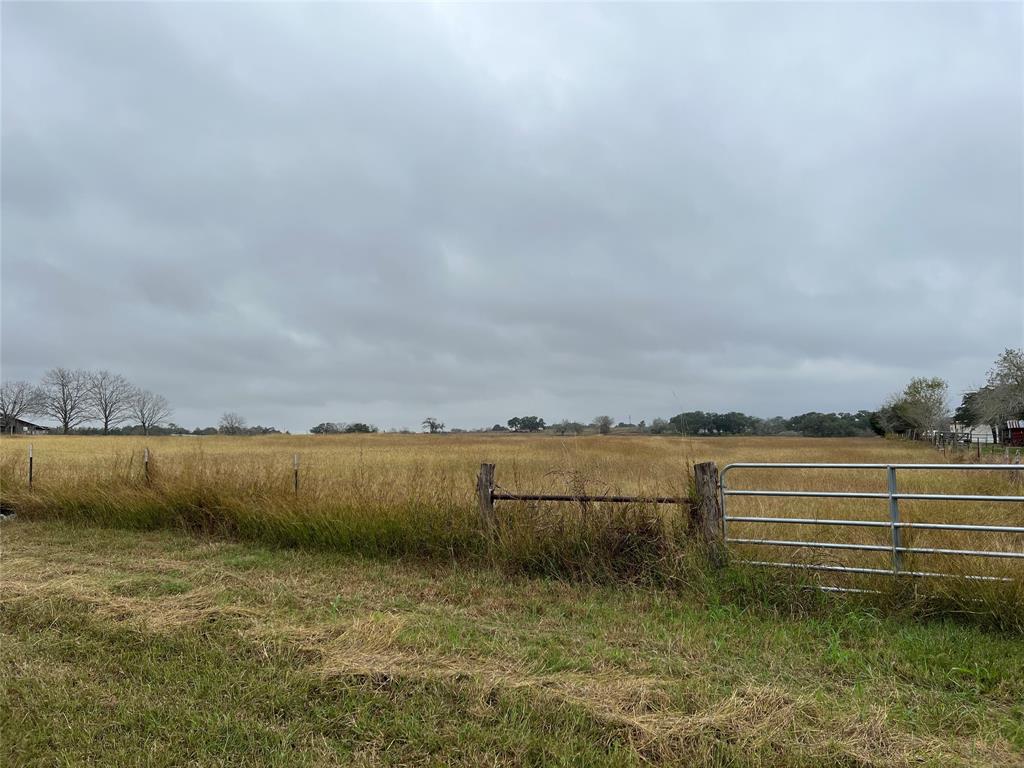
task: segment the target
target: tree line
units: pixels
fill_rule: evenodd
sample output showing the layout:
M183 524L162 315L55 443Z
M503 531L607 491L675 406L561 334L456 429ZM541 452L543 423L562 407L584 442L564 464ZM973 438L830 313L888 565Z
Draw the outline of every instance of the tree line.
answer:
M818 437L847 437L869 435L874 432L871 421L872 411L861 410L855 413L845 412L809 412L788 418L780 417L762 418L738 412L719 413L698 411L684 412L667 419L654 419L649 430L654 434L710 435L772 435L793 434Z
M146 434L168 421L172 413L172 407L164 396L134 385L123 376L105 370L95 371L58 367L47 371L38 383L23 381L4 381L0 386L0 415L8 431L13 432L16 420L22 420L29 416L49 416L58 422L63 433L67 434L86 423L96 423L98 433L109 434L127 421L132 421Z
M986 423L992 429L994 438L999 440L999 431L1009 420L1024 420L1024 349L1007 348L998 357L986 376L986 382L982 387L963 393L960 405L952 412L950 408L948 383L940 377L913 377L901 392L890 396L877 410L862 409L856 412L809 412L788 418L779 417L763 418L734 411L724 413L697 411L684 412L668 418L656 418L648 425L644 420L637 424L617 423L609 416L600 416L587 423L565 420L550 424L538 416L518 416L477 432L523 432L552 431L558 435L592 433L609 434L614 429L660 435L798 435L814 437L845 437L894 434L915 436L937 431L956 431Z
M985 385L976 390L965 394L954 414L955 421L961 424L974 425L985 424L994 429L1004 426L1008 420L1024 420L1024 349L1006 349L997 359L992 368L988 371Z
M722 413L698 411L684 412L668 418L656 418L648 425L644 419L637 424L618 422L611 416L601 415L586 423L566 419L551 424L539 416L519 416L509 419L504 426L498 422L491 427L471 431L478 432L552 432L559 435L578 435L588 433L609 434L616 430L658 435L767 435L792 434L827 437L868 435L882 432L873 420L874 411L862 410L855 413L826 413L810 412L789 418L775 417L766 419L737 412ZM443 427L431 430L425 419L424 431L443 431ZM468 431L453 429L452 433Z
M58 367L47 371L38 383L23 381L5 381L0 384L0 416L6 432L14 433L16 421L36 416L50 417L58 421L62 434L143 435L191 434L260 435L280 433L278 429L261 425L249 426L245 418L234 412L225 412L216 426L198 427L191 431L170 421L173 411L167 398L150 390L133 385L125 376L104 370L96 371Z
M350 423L340 422L323 422L308 430L313 434L332 434L355 433L377 433L379 430L375 425L359 422Z
M154 426L145 434L139 425L124 426L110 429L109 435L184 435L199 436L218 435L241 436L255 436L277 434L282 434L281 430L274 427L261 425L249 425L246 418L235 412L225 412L220 418L216 426L198 427L191 430L171 422ZM86 426L73 429L71 433L86 435L103 434L99 428Z
M986 383L977 389L963 393L959 407L950 413L948 384L939 377L914 377L900 393L890 396L877 412L875 418L880 429L887 433L919 435L936 432L955 432L986 424L992 431L993 439L999 439L1000 431L1008 421L1024 419L1024 349L1007 348L999 355L986 375Z
M560 435L594 432L608 434L617 429L660 435L773 435L794 434L825 437L897 434L919 435L987 424L997 440L1006 421L1024 419L1024 349L1006 348L986 374L986 384L963 394L960 405L951 413L948 383L939 377L913 377L900 393L891 396L875 411L819 413L814 411L787 418L761 418L734 411L724 413L691 411L634 425L618 422L608 415L597 416L587 423L564 419L551 425L539 416L517 416L476 432L553 432ZM39 415L56 419L63 433L110 434L192 434L259 435L280 433L275 427L249 426L243 416L227 411L216 426L187 430L169 421L173 411L166 397L135 385L118 373L57 367L47 371L39 382L5 381L0 386L0 417L6 429L13 432L16 420ZM309 430L312 434L373 433L380 431L375 425L361 422L322 422ZM445 424L433 416L423 419L422 430L432 433L445 432Z

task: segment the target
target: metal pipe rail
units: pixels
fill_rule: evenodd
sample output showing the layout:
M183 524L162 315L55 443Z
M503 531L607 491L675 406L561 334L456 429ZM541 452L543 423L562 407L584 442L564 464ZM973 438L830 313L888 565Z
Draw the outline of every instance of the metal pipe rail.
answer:
M892 546L851 543L829 542L815 542L799 540L785 540L734 538L727 538L725 542L772 546L789 547L835 549L844 549L888 552L892 550ZM1024 558L1024 552L995 551L985 550L967 550L909 547L899 547L896 551L908 553L957 555L988 557Z
M665 504L674 504L683 503L686 499L675 497L650 497L603 495L576 495L554 494L533 494L527 493L519 494L496 491L490 495L493 500L526 501L555 501L578 502L650 503Z
M998 501L1024 503L1024 496L1001 496L934 494L863 492L769 491L744 490L731 490L725 495L742 496L758 496L769 497L773 496L792 497L825 498L855 498L929 500L975 501Z
M730 520L736 522L770 523L789 524L850 526L890 528L893 524L889 522L881 521L847 520L823 518L803 518L744 516L730 516ZM982 531L1004 533L1017 533L1024 534L1024 526L1017 526L929 523L899 522L896 526L905 529L951 530L970 531Z
M747 560L738 561L749 565L795 569L891 576L893 572L888 569L865 567L858 567L817 564ZM901 571L900 576L923 578L950 578L973 581L998 582L1013 582L1014 580L1006 577L977 575L949 574L939 572L917 571Z
M1024 534L1024 526L912 522L905 522L900 519L899 500L994 502L1015 502L1024 505L1024 496L920 493L900 493L897 487L897 470L938 470L945 471L966 470L1023 471L1021 464L857 464L821 463L760 463L744 462L727 465L721 472L719 492L723 511L723 537L727 543L744 545L890 552L891 569L814 565L757 561L743 561L757 565L799 568L839 572L1003 581L1013 581L1005 577L971 576L935 572L910 571L903 569L903 554L916 554L1017 559L1024 559L1024 551L938 548L903 546L902 531L913 529L1012 534ZM885 470L887 482L887 492L851 492L750 489L729 489L726 483L728 472L740 469ZM887 500L890 520L862 520L773 517L728 514L727 499L731 496L750 497L849 498ZM845 526L889 529L891 541L885 545L777 539L728 537L729 523Z

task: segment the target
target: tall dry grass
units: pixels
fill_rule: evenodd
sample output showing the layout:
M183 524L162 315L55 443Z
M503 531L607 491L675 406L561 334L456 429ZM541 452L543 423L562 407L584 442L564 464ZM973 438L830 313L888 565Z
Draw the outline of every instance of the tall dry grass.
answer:
M143 529L173 527L280 544L394 555L485 558L519 570L605 580L691 582L707 578L689 546L685 509L650 505L498 503L498 541L484 540L477 515L474 481L480 462L496 463L498 484L509 491L688 496L689 466L698 461L743 462L944 463L941 455L925 445L876 439L577 437L506 435L349 435L323 436L102 438L51 436L33 439L35 458L34 487L27 489L27 438L0 439L0 492L4 506L27 518L52 518ZM1024 600L1021 584L1024 560L906 554L904 569L1016 578L1015 584L966 582L962 580L816 577L818 581L878 590L900 602L916 603L926 595L967 611L1017 611ZM885 491L885 472L873 470L736 470L728 474L730 488ZM730 497L729 514L783 517L889 519L885 500ZM1021 505L904 500L901 506L903 520L1024 525ZM1007 472L923 471L899 474L901 491L988 494L1021 493ZM729 527L730 537L889 544L889 531L878 529L736 523ZM738 558L889 568L891 553L742 545L732 547ZM1024 551L1021 535L917 530L904 533L905 546ZM781 571L767 576L731 571L749 590L769 590L780 581ZM292 455L300 454L300 491L292 490ZM150 449L150 480L143 476L142 451Z

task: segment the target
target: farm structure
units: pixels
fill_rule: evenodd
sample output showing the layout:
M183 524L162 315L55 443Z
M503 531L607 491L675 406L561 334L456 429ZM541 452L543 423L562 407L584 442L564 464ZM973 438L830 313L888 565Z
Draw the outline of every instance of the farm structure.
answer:
M1007 445L1018 446L1024 446L1024 420L1008 420L1002 431L1002 442Z
M0 419L0 432L7 434L17 434L42 435L49 434L51 428L44 426L38 425L19 418L7 419Z

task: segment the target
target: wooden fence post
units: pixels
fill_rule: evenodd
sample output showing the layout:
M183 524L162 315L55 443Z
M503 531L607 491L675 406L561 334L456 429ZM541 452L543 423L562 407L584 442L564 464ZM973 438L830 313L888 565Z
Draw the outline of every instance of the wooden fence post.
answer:
M293 474L294 492L297 496L299 492L299 454L295 453L293 456Z
M144 478L147 485L150 481L149 460L150 456L148 447L144 447L143 456Z
M698 502L690 507L690 515L691 531L706 548L713 563L718 564L724 562L725 552L723 511L719 491L719 474L717 466L713 461L694 465L694 473Z
M482 525L486 535L491 539L494 535L498 526L494 508L494 501L493 497L495 468L495 464L481 463L480 472L477 479L477 490L479 509Z
M30 442L28 449L28 487L30 491L32 489L33 481L33 447Z

